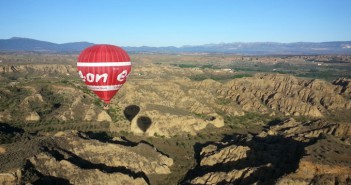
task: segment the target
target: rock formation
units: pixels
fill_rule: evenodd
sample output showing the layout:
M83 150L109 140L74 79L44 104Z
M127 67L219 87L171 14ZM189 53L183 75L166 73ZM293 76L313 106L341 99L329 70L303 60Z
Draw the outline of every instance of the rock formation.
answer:
M40 121L40 117L37 112L30 112L29 115L26 116L25 121L30 122L36 122Z
M133 120L120 120L119 125L125 129L130 125L127 131L142 135L153 136L157 135L167 137L185 134L195 135L198 131L210 125L217 127L223 127L226 116L242 116L249 112L254 112L262 114L281 116L303 116L319 118L332 116L337 117L341 115L347 119L351 117L345 115L351 115L350 86L350 79L339 79L331 83L320 80L307 80L288 75L276 74L256 74L256 76L230 80L226 82L220 82L209 79L201 81L193 81L186 77L194 75L201 75L205 71L201 69L183 69L170 66L164 66L148 65L134 70L128 81L112 101L111 106L117 110L115 115L104 112L96 100L96 96L85 88L84 83L51 84L46 87L38 87L15 85L9 93L9 88L0 89L1 102L11 97L14 92L20 101L15 101L12 106L6 104L0 112L0 120L18 122L33 119L38 116L26 117L36 112L40 117L40 122L51 122L53 117L57 122L84 121L115 122L117 117L122 117L123 109L131 105L139 106L140 111ZM16 65L17 72L29 75L41 75L44 71L49 75L64 75L76 73L75 69L70 65L40 64L42 65ZM16 115L12 107L20 107L24 111L22 115ZM16 89L29 92L20 94ZM5 73L16 73L9 69Z
M106 111L101 111L98 115L97 117L97 121L101 121L99 122L103 121L112 122L112 118L110 117Z
M339 94L349 96L347 97L351 97L351 79L341 78L336 80L332 83L335 85L338 85L339 86L337 90L339 91Z
M4 147L0 147L0 154L4 154L6 152L6 148Z
M120 92L118 103L120 107L125 107L129 104L134 104L139 106L141 110L139 116L149 117L152 123L145 132L146 135L152 136L156 133L167 137L186 132L193 135L197 128L201 129L212 123L207 121L210 116L215 114L221 120L223 115L241 116L248 112L257 112L263 114L293 116L323 117L333 115L337 115L344 111L351 113L351 102L347 94L340 94L341 91L348 92L341 88L349 89L348 85L342 88L335 84L345 83L340 81L333 84L319 80L306 80L287 75L275 74L258 74L253 77L235 79L223 84L212 80L206 80L199 82L195 82L184 79L177 78L167 79L167 82L161 79L130 80ZM142 134L145 133L137 127L138 115L131 123L131 129L133 133ZM218 122L217 126L224 125ZM145 74L147 69L143 69Z
M334 123L320 120L304 122L298 122L293 119L289 119L276 125L272 125L257 135L234 135L228 136L221 142L217 142L204 145L198 153L198 164L194 169L189 171L183 182L185 184L307 184L347 184L351 182L351 144L348 142L351 137L351 127L349 123Z
M73 86L55 85L44 86L44 85L38 88L35 88L31 86L25 86L15 87L10 90L0 88L0 96L2 96L4 104L4 111L0 112L0 121L7 122L12 122L10 121L19 122L23 121L30 122L36 122L52 120L53 118L61 122L68 121L103 121L112 122L112 118L100 107L93 103L95 97L91 94L86 94L79 89ZM15 109L17 106L23 111L20 113ZM76 96L72 96L73 93Z
M85 169L78 166L64 159L59 161L56 159L46 154L41 153L30 159L30 162L40 174L47 173L52 176L57 177L60 179L66 179L71 184L105 184L132 184L145 185L148 183L141 177L136 177L134 178L127 174L111 171L111 172L98 169L88 169L90 168Z
M171 173L170 168L173 164L173 160L161 153L155 148L147 143L133 143L123 139L109 140L95 140L100 138L93 139L88 135L75 131L67 131L65 132L59 132L52 136L47 136L37 137L30 140L25 140L12 143L4 146L0 145L1 148L7 147L2 152L0 156L0 184L35 183L52 181L56 183L60 181L66 184L149 184L148 175L159 174L167 174Z
M348 97L340 95L338 87L325 81L317 80L303 80L292 76L276 74L258 74L253 77L233 80L223 85L223 87L217 91L220 97L233 101L240 105L243 110L248 111L255 111L263 113L274 111L282 113L286 115L322 117L336 111L345 109L350 111L351 107L351 102Z
M12 120L12 118L11 113L10 113L7 111L2 111L4 112L0 112L0 122L6 122Z
M149 136L159 136L170 137L176 135L181 135L186 133L188 134L195 135L200 130L205 128L209 124L213 123L207 122L203 119L191 116L181 116L169 114L165 114L155 110L151 111L143 111L138 115L131 121L131 131L135 134L145 134ZM224 125L219 125L222 126Z
M4 65L0 67L0 73L18 73L34 75L44 75L42 74L46 75L41 77L45 77L49 74L51 74L68 75L76 73L76 67L72 65L54 64L34 64L36 65L30 64L26 64L28 65L15 65L17 66L11 65Z

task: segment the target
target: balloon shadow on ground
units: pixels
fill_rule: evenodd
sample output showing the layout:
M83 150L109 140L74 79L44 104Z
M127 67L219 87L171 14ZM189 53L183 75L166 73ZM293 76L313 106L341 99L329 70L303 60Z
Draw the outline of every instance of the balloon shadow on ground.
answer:
M125 116L127 120L132 121L132 120L140 111L140 107L136 105L131 105L127 106L124 110L124 116Z
M150 118L146 116L140 116L137 120L137 126L145 133L150 126L151 126L152 122Z
M129 119L130 123L137 115L140 111L140 107L136 105L128 105L124 110L124 115L128 121ZM138 116L137 123L136 121L138 127L145 133L150 126L151 126L152 122L152 121L149 117L145 116L140 116L139 118Z

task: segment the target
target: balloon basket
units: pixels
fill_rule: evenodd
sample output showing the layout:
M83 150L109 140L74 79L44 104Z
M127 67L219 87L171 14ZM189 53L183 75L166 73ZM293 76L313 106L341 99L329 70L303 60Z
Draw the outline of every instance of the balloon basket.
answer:
M105 110L109 110L110 106L109 108L109 104L108 106L107 104L103 106L104 111Z

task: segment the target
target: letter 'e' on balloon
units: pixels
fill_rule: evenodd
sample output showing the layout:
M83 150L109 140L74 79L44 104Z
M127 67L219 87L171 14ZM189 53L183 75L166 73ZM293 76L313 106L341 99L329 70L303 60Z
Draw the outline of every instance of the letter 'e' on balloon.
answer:
M131 63L130 58L126 52L121 48L117 46L102 44L91 46L83 50L80 54L78 58L77 67L80 78L84 81L88 88L94 92L97 96L107 104L111 103L109 102L126 81L127 77L131 71Z

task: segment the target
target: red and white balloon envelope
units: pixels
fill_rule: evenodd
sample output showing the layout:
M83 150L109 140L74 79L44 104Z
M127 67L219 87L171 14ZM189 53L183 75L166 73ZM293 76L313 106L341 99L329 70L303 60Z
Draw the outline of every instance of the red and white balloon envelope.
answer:
M80 78L84 81L88 88L94 92L97 96L107 104L111 103L109 102L126 81L127 77L131 71L131 63L130 58L126 52L121 48L116 46L110 45L101 44L99 45L94 45L83 50L80 54L78 58L77 67Z

